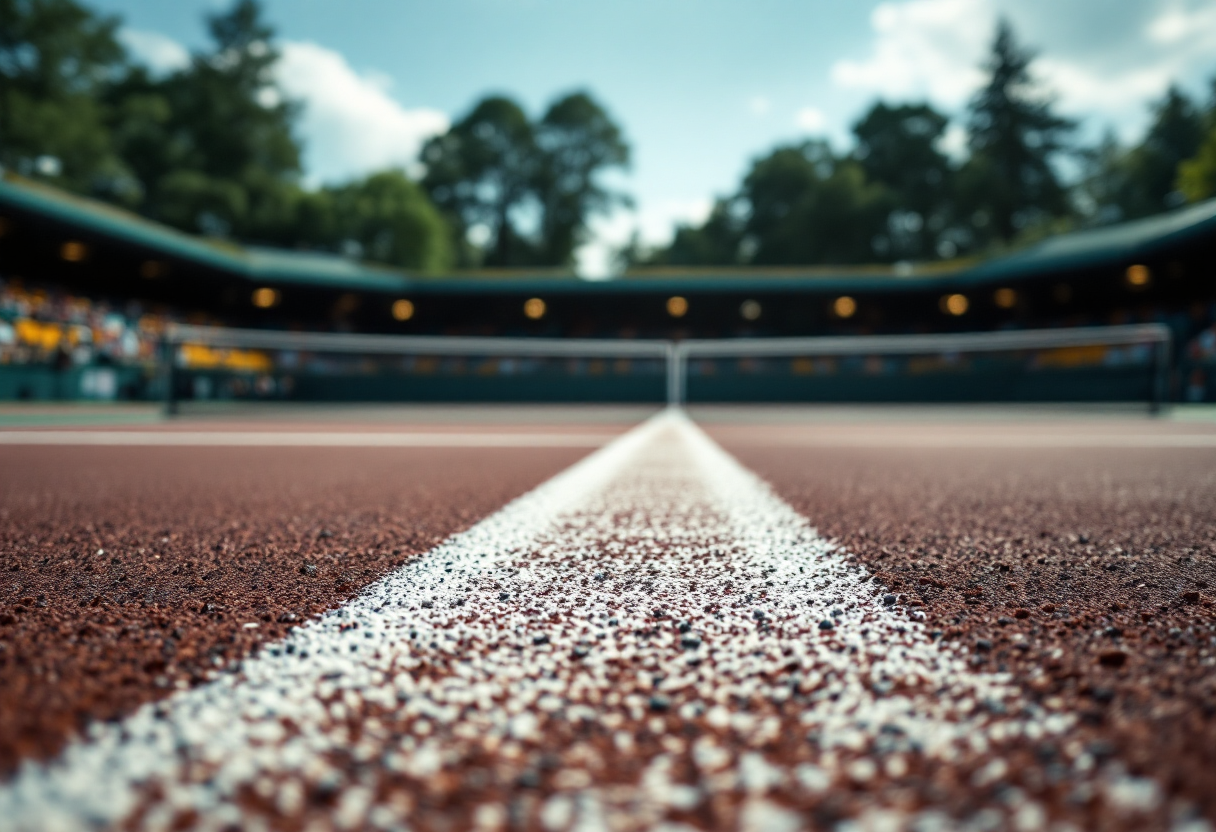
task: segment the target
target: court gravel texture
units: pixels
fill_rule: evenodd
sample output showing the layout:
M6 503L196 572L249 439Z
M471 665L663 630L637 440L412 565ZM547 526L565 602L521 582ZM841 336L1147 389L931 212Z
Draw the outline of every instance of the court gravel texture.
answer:
M1213 666L1212 549L1216 523L1213 451L1196 440L1171 449L997 448L950 438L904 448L887 434L825 442L821 431L726 425L704 431L679 412L666 412L593 451L573 448L294 448L5 447L4 579L0 718L12 762L0 787L0 817L13 829L917 829L1156 829L1195 832L1212 829ZM138 482L112 483L138 452Z

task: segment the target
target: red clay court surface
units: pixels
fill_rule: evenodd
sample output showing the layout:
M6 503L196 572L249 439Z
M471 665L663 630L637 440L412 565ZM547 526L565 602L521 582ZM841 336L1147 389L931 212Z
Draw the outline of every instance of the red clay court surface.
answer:
M1150 420L1131 412L1093 410L693 408L690 419L637 408L317 408L194 414L166 425L141 411L110 420L103 411L56 412L48 427L0 412L0 477L0 804L16 828L823 829L1212 829L1216 816L1216 421Z

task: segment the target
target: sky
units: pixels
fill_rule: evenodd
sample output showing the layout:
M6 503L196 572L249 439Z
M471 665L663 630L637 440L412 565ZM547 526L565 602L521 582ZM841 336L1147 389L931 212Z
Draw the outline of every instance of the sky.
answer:
M610 252L637 232L650 245L668 240L676 224L702 221L716 197L734 191L752 159L780 143L825 136L841 151L850 145L850 126L876 101L928 101L954 119L945 146L961 153L965 103L984 78L980 69L999 17L1008 17L1021 41L1039 53L1032 69L1057 98L1059 111L1082 121L1081 137L1092 142L1108 129L1130 142L1145 129L1151 104L1172 82L1206 101L1216 72L1216 3L1211 0L604 0L266 0L268 17L277 29L282 54L279 83L306 106L300 127L307 179L313 184L338 181L396 164L415 168L419 144L462 116L485 93L508 93L538 117L553 98L576 89L589 90L622 126L633 148L632 166L611 182L631 195L635 205L594 221L595 239L579 252L580 270L589 277L606 273ZM133 54L162 71L171 69L208 44L202 16L228 6L224 0L87 0L92 7L122 17L122 38Z

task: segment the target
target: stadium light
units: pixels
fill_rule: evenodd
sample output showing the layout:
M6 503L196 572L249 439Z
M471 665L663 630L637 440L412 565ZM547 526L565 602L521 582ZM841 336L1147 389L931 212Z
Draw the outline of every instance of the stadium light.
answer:
M266 309L276 306L281 300L281 295L278 290L268 287L262 287L255 290L252 295L252 301L253 305L259 308Z
M545 302L539 298L531 298L525 302L523 309L525 316L532 320L540 320L546 313L547 307Z
M856 313L857 305L855 299L849 296L841 296L834 301L832 309L835 315L842 319L846 319L850 318Z
M414 316L415 310L414 304L409 299L398 299L392 305L391 309L393 318L398 321L408 321Z
M940 302L940 306L943 312L956 317L961 316L967 312L969 307L969 302L966 296L958 293L943 296Z
M1003 287L998 289L994 292L993 299L994 303L999 307L1003 309L1011 309L1016 306L1018 298L1017 292L1013 288Z
M1148 267L1142 264L1135 264L1128 267L1125 274L1125 279L1128 286L1134 290L1140 290L1146 288L1150 285L1152 277L1151 272Z
M89 253L87 245L82 242L73 240L63 243L60 250L60 255L62 259L68 262L82 262L87 258Z
M668 299L666 305L666 309L669 315L674 318L680 318L687 314L689 306L687 299L680 296L673 296Z

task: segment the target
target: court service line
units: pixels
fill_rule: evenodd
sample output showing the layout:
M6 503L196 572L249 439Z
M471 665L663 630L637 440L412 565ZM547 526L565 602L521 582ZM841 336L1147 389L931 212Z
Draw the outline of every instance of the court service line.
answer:
M929 638L918 611L906 609L773 492L677 411L644 423L478 524L388 575L351 601L204 685L143 708L118 724L96 725L51 764L25 763L13 780L0 787L0 813L10 829L165 828L188 822L197 827L385 829L452 828L653 829L693 810L708 812L717 828L798 829L802 821L786 807L869 783L872 807L898 828L943 824L881 783L895 772L999 760L1004 747L1070 732L1074 719L1023 699L1006 677L969 668L964 652ZM1024 791L1014 790L985 809L988 827L1043 828L1047 810ZM1098 783L1093 791L1099 815L1104 792ZM1098 774L1078 765L1077 782Z
M597 448L612 440L612 435L587 433L404 432L246 431L23 430L0 431L0 445L121 446L292 447L363 447L376 448L399 447L454 448Z
M739 432L723 432L724 439L729 435L729 443L743 446L884 449L919 448L1012 448L1110 448L1146 449L1163 448L1216 448L1216 434L1074 433L1024 433L994 434L955 432L936 434L903 433L893 430L889 432L832 433L828 432L791 435L775 432L754 436Z

